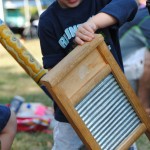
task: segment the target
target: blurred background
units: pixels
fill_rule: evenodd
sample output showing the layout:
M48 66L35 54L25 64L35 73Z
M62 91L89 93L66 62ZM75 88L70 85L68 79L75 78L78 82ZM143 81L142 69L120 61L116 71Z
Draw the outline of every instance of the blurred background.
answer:
M24 106L28 106L22 111L26 117L21 117L17 116L18 131L12 146L12 150L50 150L52 146L53 142L52 136L53 124L52 119L53 121L53 113L52 102L36 83L28 76L24 70L5 49L0 43L0 104L8 105L18 96L24 99ZM27 50L35 57L38 62L42 65L42 56L40 52L40 46L39 41L37 35L37 27L40 14L55 0L0 0L0 17L16 36L22 43ZM41 113L39 120L31 115L34 110L36 105L36 108L40 108L40 113L43 112L43 116ZM30 117L28 115L30 111Z
M31 38L35 38L37 37L37 33L36 30L38 25L38 21L40 14L55 0L0 0L0 18L5 21L5 22L13 32L13 33L18 34L22 38L27 39Z
M0 17L20 40L27 49L38 61L42 66L42 58L39 41L37 33L38 22L40 14L55 0L0 0ZM32 103L39 103L47 107L52 108L52 102L36 83L30 78L16 61L12 58L0 43L0 103L4 104L10 104L16 95L18 95L24 98L26 103L28 103L28 106L32 106ZM52 136L52 132L54 124L52 115L50 119L49 125L44 128L40 130L30 130L18 131L16 137L12 146L12 150L50 150L52 146L53 142ZM144 135L138 139L137 144L138 150L150 150L150 144L146 136ZM30 126L28 123L28 127Z

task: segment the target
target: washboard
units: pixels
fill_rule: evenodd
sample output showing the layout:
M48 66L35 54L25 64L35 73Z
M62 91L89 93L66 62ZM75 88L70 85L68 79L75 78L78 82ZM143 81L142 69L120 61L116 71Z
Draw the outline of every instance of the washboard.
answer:
M77 133L83 142L89 150L125 150L145 132L150 140L150 121L148 116L144 110L121 70L107 47L102 36L97 34L96 37L92 42L87 42L82 46L78 46L71 52L59 63L46 74L41 80L41 81L47 88Z

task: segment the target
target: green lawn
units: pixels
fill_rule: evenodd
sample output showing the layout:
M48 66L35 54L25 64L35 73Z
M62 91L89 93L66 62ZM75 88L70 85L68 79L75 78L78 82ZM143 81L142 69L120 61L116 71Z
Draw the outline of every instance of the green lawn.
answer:
M17 95L24 97L27 102L41 102L46 105L51 106L51 101L40 88L25 72L19 65L8 53L0 44L0 97L0 103L9 103L14 96ZM25 133L21 132L23 133L17 133L17 134L12 147L13 150L50 150L53 142L51 134L39 133ZM23 44L33 55L39 62L42 65L41 58L39 42L38 40L32 40L30 41L25 41ZM150 143L145 135L142 135L137 142L138 148L138 150L150 150Z
M41 89L25 72L21 67L5 49L0 45L0 96L0 103L7 104L5 103L10 103L11 99L16 95L19 95L25 98L26 102L40 102L48 106L52 105L51 101L47 96ZM35 133L27 133L22 132L18 133L17 134L12 147L12 150L46 150L51 149L53 140L52 139L52 134L47 134L39 132ZM31 41L27 41L23 44L33 55L39 62L41 65L41 58L39 42L37 40L33 40Z

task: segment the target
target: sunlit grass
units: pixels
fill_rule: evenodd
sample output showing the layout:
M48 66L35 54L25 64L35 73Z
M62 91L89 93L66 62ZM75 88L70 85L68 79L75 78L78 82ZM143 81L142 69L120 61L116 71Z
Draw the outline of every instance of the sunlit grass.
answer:
M10 98L10 99L16 95L26 96L31 95L36 95L36 93L43 95L41 96L42 98L47 100L48 98L45 94L33 79L30 78L29 75L26 74L24 70L15 60L2 46L1 44L0 47L0 93L0 100L2 100ZM42 57L41 55L39 41L37 40L33 40L31 41L25 41L23 44L26 48L35 58L42 66ZM49 102L50 104L52 103L50 102ZM33 97L35 96L31 96ZM36 99L38 99L37 97Z
M137 142L138 150L150 150L150 142L144 133L138 140Z

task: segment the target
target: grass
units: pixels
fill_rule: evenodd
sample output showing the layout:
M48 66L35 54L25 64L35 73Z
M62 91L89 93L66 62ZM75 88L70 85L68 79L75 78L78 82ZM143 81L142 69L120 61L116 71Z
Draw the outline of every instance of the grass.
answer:
M19 95L25 98L26 102L40 102L48 106L52 105L51 101L41 89L25 72L22 68L13 58L0 44L0 96L0 103L5 104L10 102L14 96ZM48 134L40 132L35 133L31 133L19 132L16 136L12 146L12 150L46 150L51 149L53 141L52 138L52 134ZM40 48L38 40L33 40L31 41L27 41L23 44L37 60L42 66Z
M13 58L8 53L0 44L0 103L7 104L5 103L10 103L11 99L16 95L20 95L20 96L24 97L27 102L40 102L48 106L52 105L51 101L40 88L25 72ZM16 135L14 142L12 146L12 150L50 150L52 146L53 140L52 141L52 136L53 135L40 132L34 133L29 133L21 132ZM27 49L39 62L42 65L40 49L39 41L37 40L32 40L30 41L25 41L23 44ZM142 135L136 142L138 146L138 150L150 150L150 143L145 135Z

